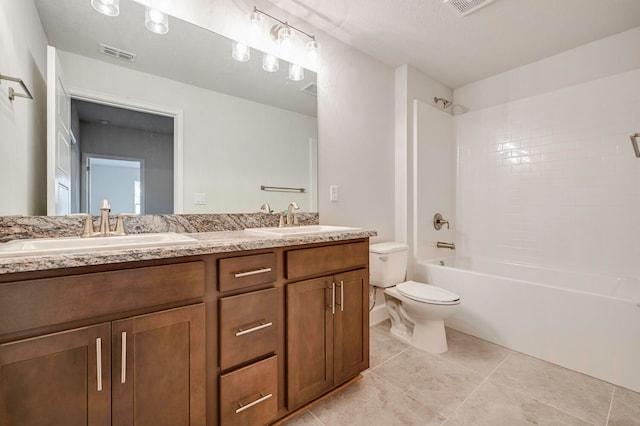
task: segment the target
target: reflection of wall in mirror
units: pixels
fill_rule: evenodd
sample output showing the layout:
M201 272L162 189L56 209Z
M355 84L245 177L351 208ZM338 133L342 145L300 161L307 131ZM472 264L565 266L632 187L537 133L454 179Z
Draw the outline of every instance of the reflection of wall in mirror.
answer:
M182 110L184 119L184 213L256 212L262 203L269 202L275 210L284 209L292 201L296 201L304 212L316 209L315 173L310 173L310 164L315 165L317 146L317 118L312 117L208 90L168 79L130 70L59 50L68 86L109 95ZM260 190L260 185L292 187L303 187L308 190L304 194L265 192ZM206 205L194 205L194 193L206 193Z
M33 100L17 98L12 102L8 99L8 90L15 85L3 81L0 87L0 215L46 215L46 99L46 52L47 40L39 24L39 19L33 2L21 1L0 1L0 14L3 18L0 28L0 52L2 52L2 73L23 79L34 96Z

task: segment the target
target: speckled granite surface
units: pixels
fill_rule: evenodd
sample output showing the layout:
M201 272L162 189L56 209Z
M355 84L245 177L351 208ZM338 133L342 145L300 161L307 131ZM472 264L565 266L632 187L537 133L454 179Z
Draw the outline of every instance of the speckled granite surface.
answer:
M158 247L99 250L85 252L0 258L0 274L126 262L249 250L371 237L376 235L375 231L353 231L282 237L255 235L242 231L246 228L270 227L278 225L279 216L263 213L249 213L247 214L219 214L153 215L135 216L125 218L125 228L128 234L171 232L187 234L198 241L192 244ZM84 217L40 217L6 216L0 218L0 243L18 239L66 237L77 237L82 233ZM320 223L318 213L298 213L300 225L312 225ZM112 229L116 220L112 218ZM97 227L98 219L94 223Z
M257 235L242 231L230 231L206 232L187 234L198 241L191 244L146 248L101 250L97 251L26 257L0 258L0 274L85 266L179 257L278 247L284 247L315 243L337 241L371 237L377 235L376 231L364 230L358 230L307 235L287 236L267 236Z
M171 215L148 215L125 217L124 222L126 232L130 234L166 232L187 233L226 231L236 231L248 228L278 226L279 216L273 214L259 213L248 213L246 214L193 214ZM83 230L84 218L63 216L56 217L50 216L0 216L0 243L16 239L35 238L46 238L80 236ZM300 225L307 225L318 224L319 217L318 213L297 213ZM111 229L115 227L115 218L111 217ZM98 227L99 219L94 217L94 227Z

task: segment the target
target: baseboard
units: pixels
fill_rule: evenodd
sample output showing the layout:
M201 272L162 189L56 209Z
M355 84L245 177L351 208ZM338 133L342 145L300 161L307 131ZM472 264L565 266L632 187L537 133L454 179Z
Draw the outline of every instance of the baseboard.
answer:
M388 312L384 303L380 305L378 303L370 312L370 326L373 326L379 323L384 321L389 318Z

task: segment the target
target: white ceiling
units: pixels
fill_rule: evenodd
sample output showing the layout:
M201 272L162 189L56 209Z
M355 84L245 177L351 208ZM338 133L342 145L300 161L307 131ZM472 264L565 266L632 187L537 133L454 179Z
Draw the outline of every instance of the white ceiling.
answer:
M593 41L640 26L640 0L496 0L483 8L462 18L452 8L441 0L270 0L273 4L307 21L338 39L392 67L409 64L452 89L559 53Z

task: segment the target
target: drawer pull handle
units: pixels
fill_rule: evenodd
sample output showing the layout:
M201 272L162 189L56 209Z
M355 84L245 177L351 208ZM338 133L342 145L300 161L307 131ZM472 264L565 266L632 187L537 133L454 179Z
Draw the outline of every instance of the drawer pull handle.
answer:
M258 274L267 273L272 271L272 268L264 268L262 269L254 270L245 272L237 273L234 276L235 278L239 278Z
M341 292L340 299L341 312L345 311L344 310L344 283L342 280L340 283L340 288Z
M102 349L101 338L96 338L96 361L97 365L96 369L97 377L97 391L102 391L102 353L101 355Z
M126 382L126 365L127 345L127 341L126 332L122 332L121 337L122 345L121 343L122 348L121 353L121 384L125 384Z
M238 332L235 333L236 336L240 336L254 332L271 326L273 325L272 321L267 323L261 322L261 324L255 327L254 327L244 330L240 328L239 327Z
M264 395L260 393L261 397L258 399L246 405L243 405L239 402L238 401L239 408L235 410L235 413L238 414L247 409L258 404L267 400L273 396L272 394Z

